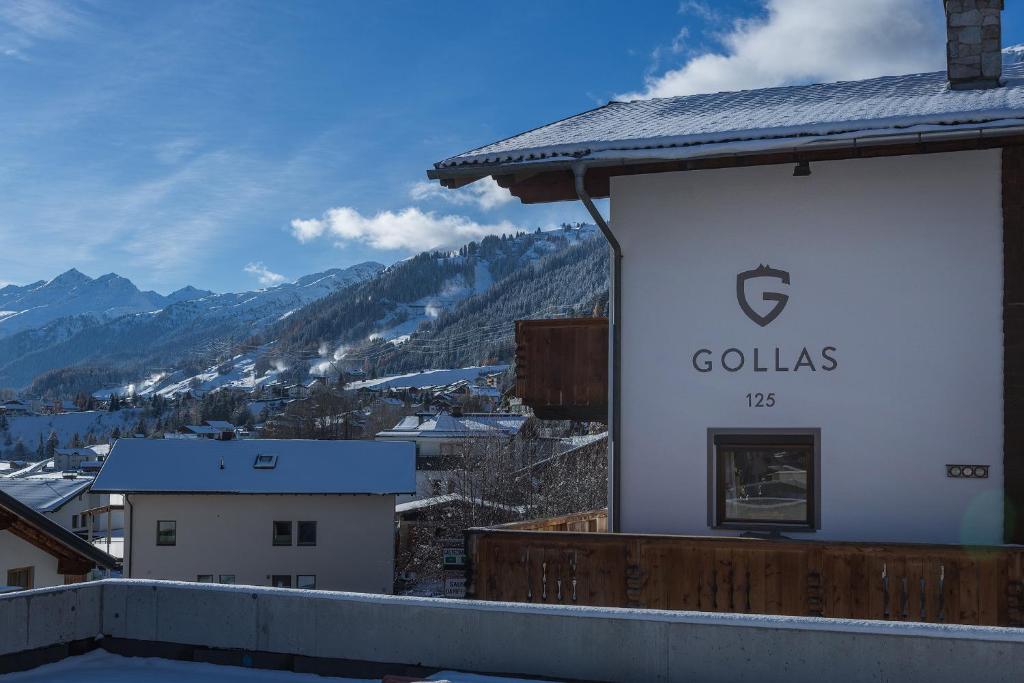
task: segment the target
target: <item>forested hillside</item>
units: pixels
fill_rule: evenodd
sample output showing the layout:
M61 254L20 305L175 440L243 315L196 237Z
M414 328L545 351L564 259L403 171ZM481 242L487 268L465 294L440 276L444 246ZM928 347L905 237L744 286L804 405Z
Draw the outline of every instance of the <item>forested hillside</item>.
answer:
M309 305L267 333L269 338L277 337L276 350L261 363L268 368L275 358L287 364L304 361L316 366L316 357L331 357L344 368L361 370L372 376L432 368L456 367L511 361L514 355L514 320L526 318L591 315L596 305L602 309L607 296L607 245L592 226L545 233L521 233L513 236L491 237L466 245L455 255L425 253L391 267L377 278ZM463 295L436 307L434 313L411 319L410 300L428 309L439 298L430 292L459 291ZM483 288L480 278L490 279ZM402 325L408 319L413 325Z

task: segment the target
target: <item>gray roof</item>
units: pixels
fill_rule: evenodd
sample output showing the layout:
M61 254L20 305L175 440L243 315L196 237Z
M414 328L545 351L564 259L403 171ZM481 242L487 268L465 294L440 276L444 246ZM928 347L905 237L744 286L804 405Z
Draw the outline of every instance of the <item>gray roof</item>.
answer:
M0 489L0 509L12 514L23 523L34 528L48 536L76 554L102 567L113 569L116 565L116 559L83 540L76 535L40 513L21 501Z
M92 477L77 477L73 479L53 478L37 478L31 477L10 479L6 478L0 478L0 490L6 493L35 510L42 513L51 512L60 508L67 502L88 489L92 482Z
M234 440L228 441L176 439L120 439L114 445L93 487L94 491L107 492L293 494L370 494L411 493L415 491L415 449L412 443L405 442L282 440ZM257 455L277 455L276 465L269 469L257 469L253 467Z
M1024 64L1015 61L1021 50L1009 47L1004 58L1003 87L972 90L950 90L945 71L824 84L815 84L612 103L449 158L435 164L435 169L516 163L542 163L567 160L672 159L771 150L844 139L930 132L960 128L974 131L1024 125Z
M421 424L416 416L404 417L393 429L378 433L378 438L460 438L510 436L516 435L528 418L519 414L496 413L492 414L472 413L456 416L443 412L427 418Z

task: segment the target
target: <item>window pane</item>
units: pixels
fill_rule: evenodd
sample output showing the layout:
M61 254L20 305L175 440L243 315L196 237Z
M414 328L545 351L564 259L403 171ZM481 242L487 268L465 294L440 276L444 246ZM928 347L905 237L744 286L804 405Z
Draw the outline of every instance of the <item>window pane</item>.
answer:
M224 584L236 584L235 575L225 575L221 574L223 575L219 575L219 583Z
M271 582L273 587L284 588L291 588L292 584L291 577L290 575L273 575L271 578Z
M176 521L158 521L157 536L157 545L162 546L172 546L176 545Z
M7 586L17 586L27 590L34 588L34 567L26 567L17 569L9 570L7 574Z
M273 521L273 545L292 545L292 523L289 521Z
M317 521L298 521L298 545L303 546L315 546L317 542Z
M805 445L788 446L784 445L724 445L718 446L718 486L719 507L723 522L738 522L809 525L808 489L809 473L812 461L812 448Z
M204 583L213 583L213 575L197 575L197 582Z
M316 589L316 575L296 575L296 587L299 589Z

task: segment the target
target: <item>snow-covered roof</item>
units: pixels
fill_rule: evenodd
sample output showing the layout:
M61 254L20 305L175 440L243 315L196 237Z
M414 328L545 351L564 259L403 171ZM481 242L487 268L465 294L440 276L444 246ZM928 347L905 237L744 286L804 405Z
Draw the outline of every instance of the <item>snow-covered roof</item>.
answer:
M517 433L528 418L520 414L497 413L492 414L480 413L469 413L459 416L453 416L445 411L426 418L421 424L418 417L414 416L407 417L390 430L381 432L376 436L386 438L453 438L462 437L511 436Z
M971 90L950 90L945 71L822 84L813 84L612 103L440 161L434 165L437 170L461 166L584 160L647 159L674 159L771 150L777 148L810 147L827 140L898 135L956 129L996 129L1024 125L1024 63L1017 62L1015 48L1008 48L1004 57L1003 87Z
M208 420L204 423L208 426L217 430L224 431L234 431L235 427L232 423L226 421L216 420Z
M207 425L185 425L183 428L195 434L206 434L215 435L220 434L221 430L215 428Z
M255 439L226 441L177 439L121 439L115 443L92 489L104 493L127 492L286 494L373 494L410 493L415 491L415 447L408 442L380 442L361 440L269 440ZM254 465L258 455L276 455L276 463L271 467L256 469Z
M51 512L60 508L67 502L88 489L92 482L92 477L78 477L71 479L30 476L16 479L0 478L0 490L8 494L38 512Z
M479 498L470 497L460 493L453 493L410 501L396 505L396 514L402 514L418 510L447 505L454 503L463 503L520 513L524 512L526 508L522 506L511 506Z

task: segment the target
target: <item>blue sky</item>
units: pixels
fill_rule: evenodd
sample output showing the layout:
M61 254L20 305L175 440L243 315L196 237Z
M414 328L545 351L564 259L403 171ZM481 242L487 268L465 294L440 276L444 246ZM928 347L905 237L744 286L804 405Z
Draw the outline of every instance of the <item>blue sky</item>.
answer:
M24 284L75 267L93 276L114 271L164 293L188 284L220 291L247 289L370 259L390 263L428 247L458 243L483 234L584 219L576 204L523 207L492 185L445 194L424 183L424 171L433 161L623 96L670 95L943 68L944 34L939 0L768 0L639 2L522 0L516 3L454 2L76 2L3 0L0 14L0 281ZM1024 10L1009 2L1004 17L1004 45L1024 42Z

